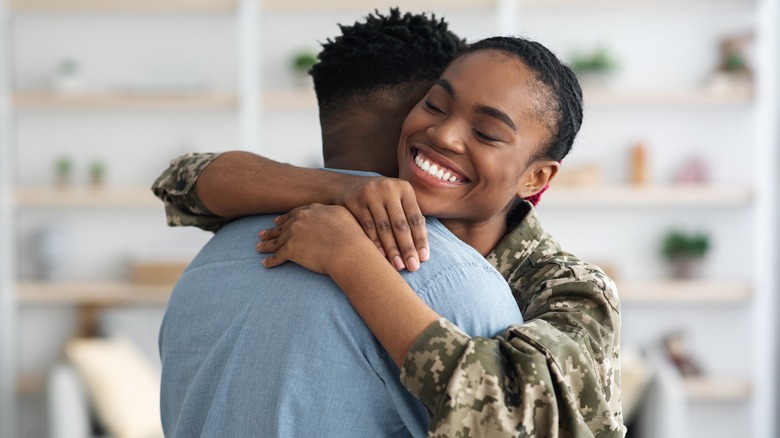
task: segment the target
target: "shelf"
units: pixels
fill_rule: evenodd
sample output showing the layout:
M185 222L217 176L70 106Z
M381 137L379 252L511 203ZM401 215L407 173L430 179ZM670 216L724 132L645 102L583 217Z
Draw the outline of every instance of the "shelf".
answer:
M12 11L19 12L144 12L193 12L202 13L225 12L235 10L236 0L9 0L9 7Z
M697 377L689 377L684 379L684 383L685 391L689 401L718 402L731 402L744 401L750 397L751 389L751 384L749 380L740 378L719 378Z
M268 109L281 110L317 109L317 99L313 89L303 89L271 90L265 91L262 96L262 105Z
M82 305L105 306L135 304L166 304L173 288L173 284L153 285L125 282L109 282L61 283L37 282L22 282L17 285L17 299L20 304L35 305Z
M262 6L264 10L275 12L317 12L343 10L372 11L377 8L382 12L387 10L389 3L385 1L375 0L333 0L323 1L301 0L264 0ZM392 3L392 7L397 7L402 11L432 11L437 12L442 11L488 9L495 7L496 0L398 0Z
M540 203L541 208L549 207L590 206L674 206L683 208L688 207L724 207L745 205L750 203L752 199L752 190L746 186L671 185L667 186L600 186L578 187L562 186L558 187L553 184L549 191L545 192Z
M714 10L751 8L754 4L746 0L629 0L519 0L521 7L538 8L552 8L561 9L568 8L577 9L581 8L596 9L661 9L665 10L692 9Z
M46 379L44 375L23 375L16 378L16 393L21 396L35 396L41 394L44 390L46 386Z
M82 208L86 207L107 208L162 208L162 202L156 198L149 188L100 188L96 189L68 188L62 189L42 187L38 188L22 188L16 190L15 202L19 208Z
M236 107L237 101L236 97L230 94L211 92L165 93L89 93L75 95L60 95L48 92L21 92L14 95L12 99L14 107L21 110L28 109L231 109Z
M686 106L723 106L748 105L752 103L753 97L751 92L721 94L709 92L703 89L683 90L672 91L668 90L646 91L616 91L605 89L585 88L583 92L585 105L603 106L618 105L663 105Z
M627 303L631 302L652 303L737 303L749 300L751 289L748 284L742 283L719 281L692 281L668 280L653 282L618 282L618 292L622 302Z

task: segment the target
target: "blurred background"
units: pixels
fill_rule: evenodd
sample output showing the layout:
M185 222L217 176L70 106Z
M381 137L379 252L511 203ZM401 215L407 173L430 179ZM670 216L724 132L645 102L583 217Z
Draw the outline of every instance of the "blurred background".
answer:
M2 0L0 10L0 437L158 436L158 331L168 294L180 271L211 235L195 229L167 229L162 206L150 193L149 185L175 155L193 151L252 150L281 161L304 166L322 165L316 101L305 72L321 41L338 33L337 23L350 24L373 9L397 5L405 11L432 11L450 22L453 31L471 41L496 34L517 34L545 44L575 69L585 89L586 119L573 151L538 208L544 225L570 251L605 268L617 282L623 303L623 403L633 437L777 437L776 377L777 326L778 198L780 95L780 5L774 0L428 0L389 2L354 0Z

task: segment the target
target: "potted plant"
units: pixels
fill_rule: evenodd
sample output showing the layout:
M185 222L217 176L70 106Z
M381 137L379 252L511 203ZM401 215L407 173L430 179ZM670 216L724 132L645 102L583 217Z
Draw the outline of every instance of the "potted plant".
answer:
M318 62L317 54L310 50L300 50L294 54L291 60L291 67L296 77L296 82L301 86L306 86L311 85L311 77L309 74L311 67Z
M571 57L570 66L584 86L589 86L602 87L606 85L608 80L611 75L617 68L617 62L608 50L602 47L595 50L589 53L576 53Z
M64 155L56 159L55 163L56 186L60 188L66 188L70 186L72 181L73 162L70 157Z
M99 159L95 159L90 163L89 168L89 177L90 183L93 188L98 188L102 187L105 181L106 167L105 162Z
M672 270L672 276L675 278L692 278L698 276L700 273L703 260L710 248L710 239L708 235L702 232L688 233L678 230L671 230L664 237L662 242L661 253L670 265Z

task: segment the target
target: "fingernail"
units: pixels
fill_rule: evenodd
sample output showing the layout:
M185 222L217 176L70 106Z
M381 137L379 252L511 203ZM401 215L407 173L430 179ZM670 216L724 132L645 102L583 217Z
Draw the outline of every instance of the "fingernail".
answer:
M429 260L430 254L428 248L422 248L419 252L420 260L424 262Z
M393 261L394 265L397 270L401 270L404 269L405 265L404 265L403 261L400 256L396 255L393 259Z
M262 239L263 239L266 233L266 230L261 230L258 234L258 236Z
M408 259L408 263L407 268L410 272L414 272L420 268L420 264L416 258L414 257L409 257Z
M274 223L277 224L278 224L279 220L280 220L281 216L278 216L274 218Z
M384 247L378 247L378 248L380 252L383 257L386 257L386 253L384 249L382 248Z

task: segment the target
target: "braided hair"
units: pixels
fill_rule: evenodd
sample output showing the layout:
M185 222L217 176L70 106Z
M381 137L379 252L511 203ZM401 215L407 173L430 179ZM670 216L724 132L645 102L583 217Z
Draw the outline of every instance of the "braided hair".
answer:
M401 13L397 8L391 8L388 15L381 15L378 10L366 17L365 21L350 26L340 25L341 35L322 43L322 49L318 56L319 61L310 70L314 83L320 109L328 111L341 109L350 98L373 90L395 88L403 90L405 85L416 85L423 83L429 87L440 75L448 64L466 47L466 42L448 30L448 24L442 19L437 20L434 14L429 17L424 14Z
M559 60L549 49L537 42L515 37L492 37L471 44L459 57L466 56L471 53L487 50L496 50L517 57L533 72L536 83L532 91L535 95L533 111L535 117L547 127L551 136L532 160L545 159L560 161L569 153L583 120L583 106L582 89L573 71Z

